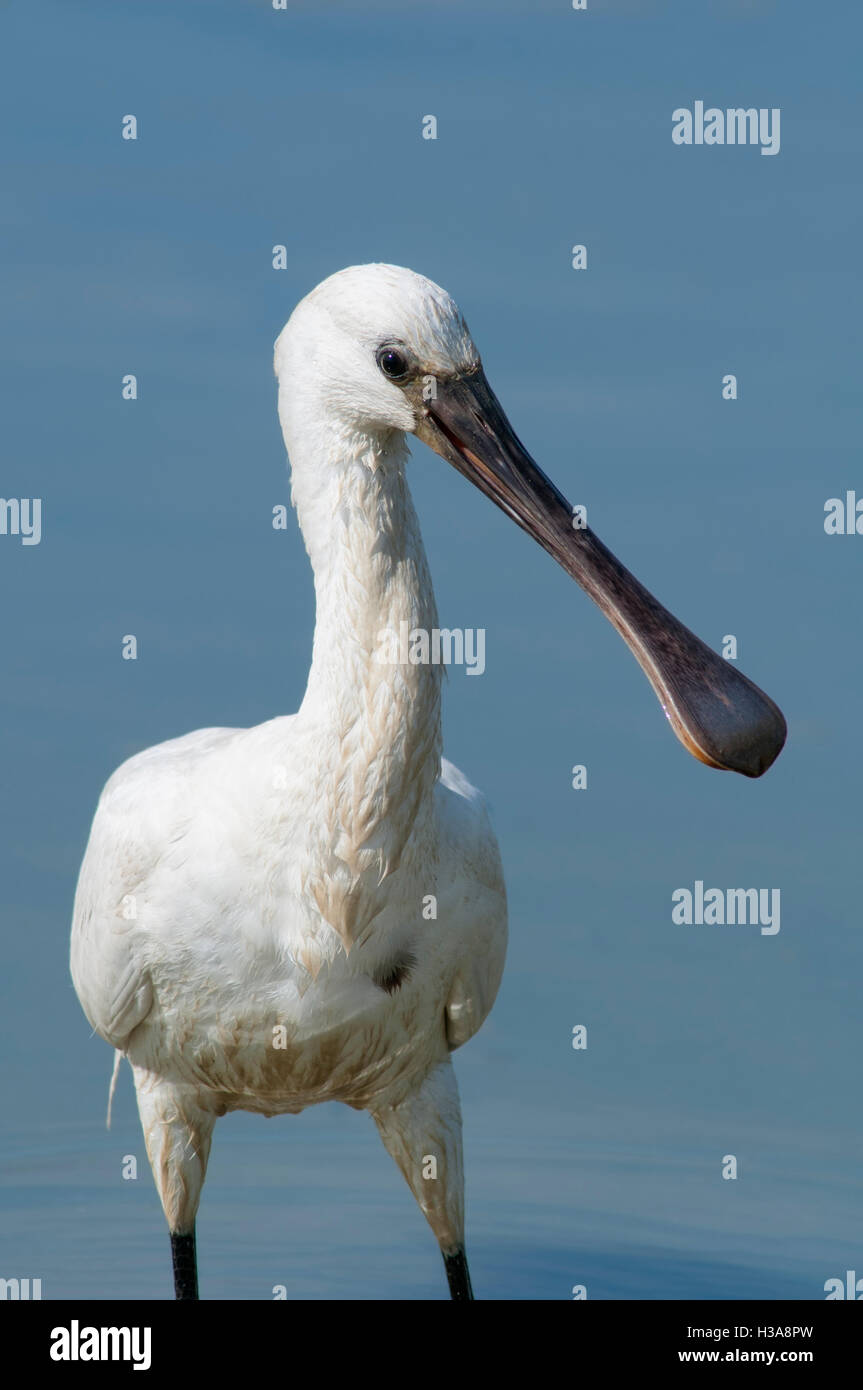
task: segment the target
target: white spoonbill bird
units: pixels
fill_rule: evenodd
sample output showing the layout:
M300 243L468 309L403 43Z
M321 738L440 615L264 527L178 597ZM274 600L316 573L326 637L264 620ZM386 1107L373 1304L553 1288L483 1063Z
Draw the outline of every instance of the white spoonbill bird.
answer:
M783 747L785 723L774 702L670 615L588 530L575 527L573 509L526 453L491 390L463 317L443 289L407 269L377 264L348 268L324 281L299 304L275 344L279 413L292 470L292 496L314 573L317 617L309 682L299 711L248 729L205 729L146 750L123 764L107 782L96 812L75 898L70 970L91 1026L118 1051L131 1063L147 1150L171 1236L176 1298L197 1298L195 1223L215 1120L238 1108L270 1116L333 1100L370 1112L440 1244L452 1299L472 1298L464 1241L461 1115L451 1053L478 1030L493 1004L502 975L507 934L505 891L498 848L481 796L441 754L441 666L396 658L386 635L437 627L435 599L406 475L406 434L414 433L486 494L567 569L616 626L647 675L678 738L702 762L757 778Z

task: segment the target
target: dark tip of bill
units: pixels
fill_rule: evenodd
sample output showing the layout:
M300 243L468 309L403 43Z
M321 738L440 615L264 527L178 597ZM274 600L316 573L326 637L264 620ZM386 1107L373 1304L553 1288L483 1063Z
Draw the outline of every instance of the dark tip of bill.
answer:
M727 692L734 697L717 700L713 690L703 701L691 696L686 706L666 711L678 737L692 754L701 761L720 770L732 771L753 779L760 777L773 765L783 748L787 737L786 721L777 706L740 672L728 667Z

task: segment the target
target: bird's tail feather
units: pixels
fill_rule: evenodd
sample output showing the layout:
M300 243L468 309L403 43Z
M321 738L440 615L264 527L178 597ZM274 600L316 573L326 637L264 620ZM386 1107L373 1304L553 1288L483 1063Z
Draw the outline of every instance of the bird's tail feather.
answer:
M124 1055L119 1049L115 1049L114 1065L110 1085L106 1123L106 1127L109 1131L111 1127L111 1113L120 1066Z

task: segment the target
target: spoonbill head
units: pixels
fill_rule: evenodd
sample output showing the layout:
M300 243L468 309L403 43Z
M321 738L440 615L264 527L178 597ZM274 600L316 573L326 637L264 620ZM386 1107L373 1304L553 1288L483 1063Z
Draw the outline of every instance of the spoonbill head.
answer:
M397 266L377 264L349 268L328 278L300 303L277 341L274 361L280 384L279 411L289 452L296 433L307 436L327 419L355 439L343 458L363 457L374 468L387 433L413 433L456 468L537 541L578 581L622 636L646 674L677 737L694 757L712 767L758 778L770 767L785 743L786 725L778 706L736 668L703 643L652 596L579 519L579 514L535 463L515 433L486 378L481 359L461 312L447 293L425 277ZM304 486L294 465L294 490Z
M712 766L758 777L778 755L785 723L773 702L670 615L574 517L571 506L526 453L493 394L463 317L445 291L409 270L372 264L331 276L299 304L275 345L280 417L291 464L292 495L315 576L316 624L310 674L300 710L249 729L204 729L137 754L111 776L97 808L75 898L70 966L75 987L92 1027L131 1063L148 1154L170 1231L177 1298L197 1298L195 1223L216 1118L235 1109L275 1116L333 1099L370 1113L439 1242L453 1299L472 1297L465 1250L460 1105L450 1054L476 1033L494 1003L503 968L507 933L506 899L498 846L481 796L441 754L440 665L380 661L380 631L434 628L437 618L431 581L406 478L406 435L414 433L490 498L573 575L619 631L646 673L678 737L695 756Z

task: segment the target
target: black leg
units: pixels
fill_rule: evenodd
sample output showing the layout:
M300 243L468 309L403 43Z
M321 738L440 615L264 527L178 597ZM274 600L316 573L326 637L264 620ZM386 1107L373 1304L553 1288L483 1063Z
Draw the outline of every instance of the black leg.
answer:
M464 1247L460 1246L450 1254L444 1253L444 1261L452 1301L473 1301L473 1295L466 1255Z
M175 1300L198 1300L198 1292L195 1229L190 1233L184 1234L171 1233L171 1240L175 1293Z

